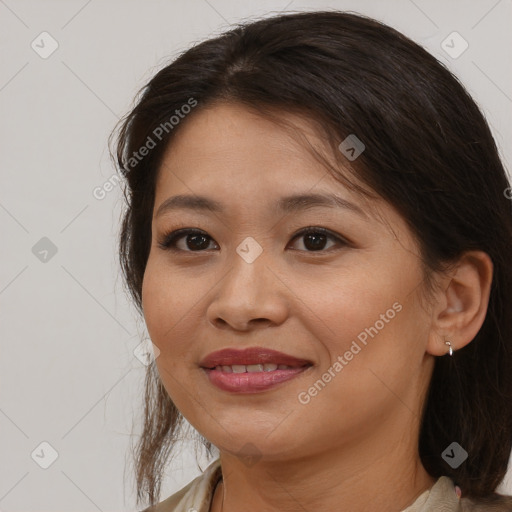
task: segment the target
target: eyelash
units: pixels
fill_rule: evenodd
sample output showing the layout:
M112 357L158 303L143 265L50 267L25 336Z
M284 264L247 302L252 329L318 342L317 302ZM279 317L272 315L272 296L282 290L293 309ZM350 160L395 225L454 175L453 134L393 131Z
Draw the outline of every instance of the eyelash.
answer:
M158 243L159 247L167 251L191 253L199 253L207 251L208 249L199 250L195 251L179 249L175 246L176 242L187 235L202 235L213 240L207 233L197 229L184 228L169 232L163 235L161 239ZM324 228L318 227L309 227L301 230L292 237L292 241L303 236L310 234L320 234L334 240L342 246L348 246L352 244L346 239ZM331 252L331 250L336 248L331 247L331 248L325 250L321 249L317 251L297 250L300 252L305 252L313 254Z

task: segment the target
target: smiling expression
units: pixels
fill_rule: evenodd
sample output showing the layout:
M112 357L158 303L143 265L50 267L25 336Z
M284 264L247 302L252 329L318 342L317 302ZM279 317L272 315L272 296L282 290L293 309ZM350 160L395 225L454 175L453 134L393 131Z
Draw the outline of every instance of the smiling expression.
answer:
M157 180L152 228L152 244L143 282L143 311L149 334L160 352L156 362L165 389L182 414L201 434L217 446L241 446L250 441L267 457L289 457L299 449L304 455L365 438L388 417L411 422L419 406L433 367L433 358L424 358L431 321L421 299L423 274L417 246L404 220L390 205L379 199L369 208L367 202L333 178L321 164L283 128L236 104L222 103L194 113L182 126L164 155ZM234 389L290 370L252 367L255 377L238 368L213 370L200 366L206 356L221 349L272 349L310 363L306 368L266 387L238 392ZM324 145L307 119L283 112L318 149ZM306 405L297 398L330 371L331 377ZM363 332L372 332L356 354L352 348ZM225 382L230 379L231 391L211 380L212 371ZM401 311L384 322L381 317L398 303ZM346 362L341 370L335 364L341 355ZM255 258L243 258L244 250ZM351 349L354 357L343 357Z

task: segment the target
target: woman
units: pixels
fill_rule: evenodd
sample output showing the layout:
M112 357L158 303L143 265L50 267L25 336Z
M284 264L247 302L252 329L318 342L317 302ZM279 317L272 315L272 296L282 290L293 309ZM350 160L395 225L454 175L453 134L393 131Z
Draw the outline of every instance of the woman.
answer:
M191 48L154 76L121 126L116 151L118 164L127 181L127 204L120 240L120 254L125 280L159 354L147 373L145 424L137 452L138 503L147 495L151 511L239 511L330 510L409 512L437 510L512 510L512 498L494 493L505 475L512 446L512 269L508 263L512 248L512 219L506 175L485 118L458 80L429 53L396 31L370 18L341 12L317 12L279 16L243 25ZM158 505L161 475L185 419L196 429L207 448L217 447L220 455L199 478Z

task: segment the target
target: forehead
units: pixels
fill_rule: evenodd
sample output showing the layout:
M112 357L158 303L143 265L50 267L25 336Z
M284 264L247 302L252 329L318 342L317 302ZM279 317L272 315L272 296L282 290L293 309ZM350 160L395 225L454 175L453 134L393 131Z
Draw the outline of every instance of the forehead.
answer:
M279 111L276 122L259 114L254 110L235 103L218 103L191 114L179 128L164 153L159 170L157 184L157 195L171 189L193 192L196 187L230 190L236 189L241 194L243 190L271 194L275 190L285 188L290 192L311 189L319 184L341 192L344 188L326 169L325 161L329 162L342 172L341 166L334 161L324 133L315 122L298 115ZM319 158L325 159L324 164Z
M238 104L220 103L194 112L182 124L164 153L158 175L153 213L155 218L160 208L167 202L176 202L167 209L168 213L184 206L183 210L224 215L241 219L248 211L258 218L286 212L306 210L318 199L298 199L292 196L330 195L332 204L338 198L349 203L341 206L345 212L360 210L359 216L372 231L381 232L383 227L396 239L399 232L409 238L411 234L403 219L393 206L372 191L341 163L333 157L325 133L305 117L289 113L282 112L284 126ZM326 162L350 180L371 193L371 197L365 197L346 186L327 169ZM315 156L315 151L324 158L323 162ZM301 209L300 202L307 205Z

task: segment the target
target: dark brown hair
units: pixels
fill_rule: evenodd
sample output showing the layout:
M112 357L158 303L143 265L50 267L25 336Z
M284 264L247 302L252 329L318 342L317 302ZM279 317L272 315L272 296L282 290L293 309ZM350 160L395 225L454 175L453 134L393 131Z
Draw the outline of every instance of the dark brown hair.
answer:
M330 136L334 151L342 156L336 145L353 133L366 144L364 152L350 164L357 178L398 210L417 239L425 266L430 272L443 270L444 264L456 261L466 250L485 250L495 266L488 310L483 326L473 341L450 356L437 357L423 412L418 449L423 465L432 477L449 476L462 490L464 496L490 503L496 498L495 489L504 478L512 446L512 270L512 204L503 194L509 183L488 125L480 110L456 77L427 51L397 31L371 18L344 12L311 12L282 15L239 25L228 32L195 45L157 73L143 89L135 107L123 118L116 142L116 163L126 180L125 196L126 204L120 237L120 260L126 284L140 313L142 281L151 245L151 226L156 177L164 150L173 141L173 135L201 109L219 100L237 102L268 116L274 111L299 112L318 122ZM163 470L179 433L183 419L163 387L154 364L147 369L144 429L136 453L138 501L145 495L152 506L158 499ZM455 440L470 454L465 462L453 470L440 455ZM168 120L192 99L198 106L183 120L171 128ZM158 143L142 158L133 158L150 139ZM167 131L155 141L155 129L167 123Z

